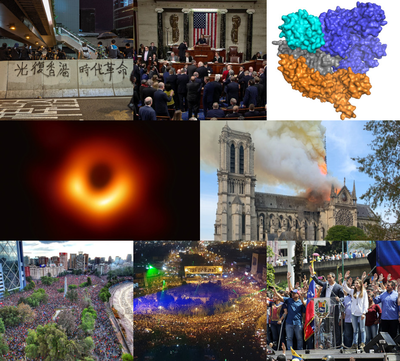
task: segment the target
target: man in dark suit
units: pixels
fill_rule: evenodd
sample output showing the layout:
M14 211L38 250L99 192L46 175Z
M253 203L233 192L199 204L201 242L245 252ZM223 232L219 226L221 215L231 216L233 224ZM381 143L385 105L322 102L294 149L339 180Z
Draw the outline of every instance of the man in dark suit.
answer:
M255 83L255 87L257 88L258 93L257 98L257 102L256 106L259 107L265 106L264 105L263 98L264 88L262 84L260 84L260 79L259 77L255 77L254 79Z
M240 116L239 112L239 108L237 105L233 107L233 113L229 113L225 116L228 118L238 118Z
M212 108L214 96L215 82L210 82L210 78L208 76L203 80L205 80L205 84L203 92L203 106L204 116L207 117L207 111Z
M342 302L344 298L343 289L340 285L335 282L335 274L331 271L327 276L327 282L324 282L318 279L314 272L313 268L310 264L309 268L310 274L312 278L316 284L322 287L320 297L329 297L331 301L331 307L333 306L335 307L334 312L334 333L336 340L336 346L341 345L341 331L339 325L339 314L340 302Z
M217 118L225 118L225 114L224 110L220 109L219 110L219 105L216 101L215 103L213 103L212 109L207 112L207 117L210 118L214 117Z
M147 65L151 59L151 52L150 54L149 49L146 45L145 50L142 57L142 61Z
M186 85L189 81L189 78L186 73L186 69L182 67L181 72L181 74L177 75L177 89L179 101L180 109L181 109L183 113L188 107L186 95L187 92Z
M158 48L154 46L154 42L151 42L149 49L150 55L151 53L150 58L153 58L153 54L155 54L157 58L158 56L157 49Z
M152 106L154 109L154 94L156 91L156 89L151 86L147 86L149 87L143 87L141 90L141 96L143 100L142 101L142 106L145 102L145 99L150 97L152 100Z
M245 94L245 92L247 88L249 80L253 79L253 78L249 71L246 70L244 73L244 75L239 82L239 83L241 86L241 92L242 98Z
M207 43L206 38L205 40L204 34L201 34L201 36L198 40L196 44L197 45L206 45Z
M195 82L200 84L200 88L199 91L200 93L203 86L202 78L201 80L199 77L199 76L198 72L194 72L193 75L195 78Z
M235 105L236 106L237 105L237 101L236 98L231 98L230 101L230 106L227 107L227 109L233 109Z
M141 79L140 76L140 71L139 66L135 63L134 62L133 73L134 71L134 76L136 79L136 84L139 84Z
M161 69L161 73L164 73L170 65L169 62L164 62L164 63Z
M219 52L216 52L214 58L213 57L213 62L218 63L222 63L222 58L219 54Z
M245 117L250 117L259 116L259 114L261 118L261 116L260 113L257 111L255 111L255 106L254 104L250 104L249 107L249 111L244 114Z
M164 87L165 87L164 83L160 82L158 85L158 90L154 93L154 97L155 109L157 116L166 116L170 117L168 110L167 103L171 101L174 94L174 90L171 90L170 96L166 96L168 95L164 92Z
M245 92L245 96L243 101L243 105L244 107L248 107L251 104L257 104L257 100L258 92L257 88L254 86L255 84L254 80L252 79L248 81L248 86Z
M213 74L213 72L212 68L208 66L208 63L205 63L204 66L206 68L209 75L212 74Z
M152 98L148 97L147 97L144 102L145 105L140 108L139 111L139 119L142 120L157 120L155 110L151 107L152 103Z
M239 83L244 76L245 76L244 71L244 67L242 66L240 66L238 75Z
M179 45L178 50L178 55L180 59L181 62L185 62L185 53L187 50L188 49L187 44L186 42L183 42Z
M215 77L214 81L211 83L214 83L214 91L213 102L215 102L219 103L222 92L222 85L220 82L221 74L216 74Z
M196 62L195 60L192 60L191 65L188 66L187 70L187 74L189 78L191 77L196 70L197 69Z
M238 80L235 75L235 77L233 77L231 82L225 87L225 90L227 98L227 103L230 104L231 97L232 98L239 99L239 87Z
M177 76L174 72L173 69L170 69L169 72L169 76L167 76L166 80L166 84L171 84L171 87L175 93L173 97L178 109L179 109L179 106L178 101L179 103L177 88Z
M208 76L208 71L204 66L203 62L199 62L198 65L198 69L197 67L196 71L199 75L199 77L202 81L203 85L205 84L204 79L204 77Z
M195 77L193 76L192 75L190 83L186 84L187 90L188 112L188 118L190 119L192 115L192 112L194 112L194 116L197 118L198 113L199 109L200 95L199 87L201 90L201 84L197 82L195 82Z

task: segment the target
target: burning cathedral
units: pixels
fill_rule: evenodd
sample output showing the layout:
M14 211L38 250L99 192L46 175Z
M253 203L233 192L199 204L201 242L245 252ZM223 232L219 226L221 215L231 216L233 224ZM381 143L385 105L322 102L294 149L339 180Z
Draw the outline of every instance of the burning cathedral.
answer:
M355 182L350 192L345 183L341 189L335 189L332 184L329 200L313 201L312 196L288 196L276 194L255 192L256 178L254 171L254 156L255 148L250 133L233 130L226 124L222 130L219 140L220 147L219 168L217 172L219 187L214 236L214 240L323 240L329 228L336 225L354 226L364 229L366 224L371 223L371 219L374 215L369 206L357 203Z

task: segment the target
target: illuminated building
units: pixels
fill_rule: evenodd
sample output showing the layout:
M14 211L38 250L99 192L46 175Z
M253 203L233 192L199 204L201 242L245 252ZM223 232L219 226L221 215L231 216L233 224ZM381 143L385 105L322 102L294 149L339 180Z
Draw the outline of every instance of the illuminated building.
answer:
M60 259L60 263L64 268L64 270L68 270L68 253L62 252L60 252L59 255Z

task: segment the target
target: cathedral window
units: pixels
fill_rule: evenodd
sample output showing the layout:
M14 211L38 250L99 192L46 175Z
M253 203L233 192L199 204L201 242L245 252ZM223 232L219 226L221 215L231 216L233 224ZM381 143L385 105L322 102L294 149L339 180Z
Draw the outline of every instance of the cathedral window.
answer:
M243 212L242 217L242 234L245 234L245 215Z
M240 174L244 174L244 151L243 146L240 146L240 151L239 153L240 157L239 172Z
M231 145L230 154L230 171L231 173L235 173L235 148L233 144Z

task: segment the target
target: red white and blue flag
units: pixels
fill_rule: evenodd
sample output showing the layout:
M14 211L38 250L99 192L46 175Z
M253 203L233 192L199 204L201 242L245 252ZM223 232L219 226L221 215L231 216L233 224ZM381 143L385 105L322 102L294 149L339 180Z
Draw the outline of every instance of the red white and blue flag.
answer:
M315 284L314 280L310 280L309 288L307 294L306 313L305 317L304 336L304 340L307 341L314 333L315 326L314 325L314 306L315 288Z
M196 45L197 41L201 36L201 34L210 35L210 44L209 44L212 48L216 48L217 19L217 12L193 12L193 27L194 25L193 34L193 45Z
M400 278L400 241L376 241L376 268L378 274L382 274L386 280L388 274L391 274L391 278L395 280Z

